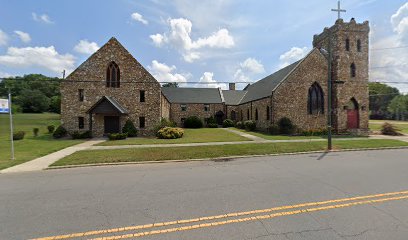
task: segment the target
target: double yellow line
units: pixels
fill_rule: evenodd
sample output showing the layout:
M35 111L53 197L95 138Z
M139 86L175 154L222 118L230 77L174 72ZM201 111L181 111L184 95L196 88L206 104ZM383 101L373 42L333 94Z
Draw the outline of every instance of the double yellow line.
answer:
M103 237L94 238L91 240L110 240L134 238L138 237L175 232L191 230L201 228L206 228L223 225L258 220L269 219L277 217L300 214L303 213L327 210L338 208L342 208L360 205L379 203L389 201L408 199L408 191L403 191L399 192L395 192L346 198L325 201L305 203L295 205L291 205L243 212L238 212L220 215L203 217L191 219L173 221L141 225L84 232L41 238L33 239L34 240L52 240L76 238L93 237L97 235L103 235L155 228L158 229L148 231ZM256 214L267 213L271 212L277 212L264 215L256 215ZM179 225L178 227L166 228L168 226L172 226L173 225ZM220 219L226 219L231 217L232 219L217 221ZM285 211L283 210L296 209L291 211ZM187 224L198 223L191 225ZM246 217L242 218L242 216L248 216ZM250 215L255 215L257 216L249 216Z

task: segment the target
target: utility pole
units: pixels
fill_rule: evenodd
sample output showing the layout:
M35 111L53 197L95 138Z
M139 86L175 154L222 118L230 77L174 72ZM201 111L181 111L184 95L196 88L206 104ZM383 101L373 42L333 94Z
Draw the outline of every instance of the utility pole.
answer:
M327 111L327 121L328 127L327 125L328 131L328 148L327 146L328 151L332 151L332 38L331 40L332 35L330 30L329 30L328 51L328 90Z
M62 79L65 79L65 75L66 73L65 68L62 72L62 76L63 74Z
M13 130L13 123L12 112L12 108L11 91L9 87L8 95L9 105L9 109L10 125L10 132L11 148L11 160L13 160L15 159L14 154L14 147Z

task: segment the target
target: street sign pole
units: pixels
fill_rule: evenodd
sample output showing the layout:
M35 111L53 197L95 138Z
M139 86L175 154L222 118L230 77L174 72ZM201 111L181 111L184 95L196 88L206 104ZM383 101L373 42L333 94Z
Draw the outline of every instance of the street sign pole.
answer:
M9 108L10 124L10 132L11 148L11 160L13 160L15 159L14 154L14 148L13 131L13 124L12 109L11 105L12 107L11 93L9 88L8 101L9 99Z

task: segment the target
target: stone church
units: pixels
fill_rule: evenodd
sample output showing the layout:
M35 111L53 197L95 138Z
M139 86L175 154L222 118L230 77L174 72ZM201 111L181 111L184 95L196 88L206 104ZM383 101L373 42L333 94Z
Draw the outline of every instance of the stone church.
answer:
M289 117L298 128L305 130L326 128L328 114L332 114L333 128L335 132L353 132L360 133L368 130L368 100L369 22L357 23L353 18L348 23L339 18L334 25L313 38L313 49L302 59L240 90L236 90L234 82L229 84L229 91L216 88L181 88L163 87L114 37L110 40L69 75L61 85L62 100L61 105L62 124L69 132L91 130L94 136L102 136L108 133L120 132L123 125L129 119L138 127L142 135L151 134L151 130L163 117L172 120L181 126L184 119L190 116L199 116L203 121L212 116L220 123L227 118L236 121L255 120L260 130L266 129L283 117ZM327 112L329 65L328 57L329 42L332 50L331 72L332 86L332 113Z

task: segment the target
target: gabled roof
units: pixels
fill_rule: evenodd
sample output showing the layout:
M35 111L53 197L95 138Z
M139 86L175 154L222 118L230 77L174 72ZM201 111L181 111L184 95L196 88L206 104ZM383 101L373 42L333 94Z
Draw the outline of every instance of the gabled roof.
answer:
M111 113L124 114L128 114L128 111L123 107L114 99L110 97L106 96L104 96L94 104L86 113L97 113L95 114L102 113Z
M240 102L247 92L248 91L242 90L222 90L223 96L224 96L225 104L228 105L239 105Z
M270 96L272 93L281 82L285 80L285 79L297 66L302 60L300 60L270 75L260 80L253 84L246 87L247 92L240 103L240 104L260 99Z
M201 103L205 104L222 103L222 98L220 94L220 90L217 88L187 88L165 87L161 88L163 94L167 98L170 103Z

